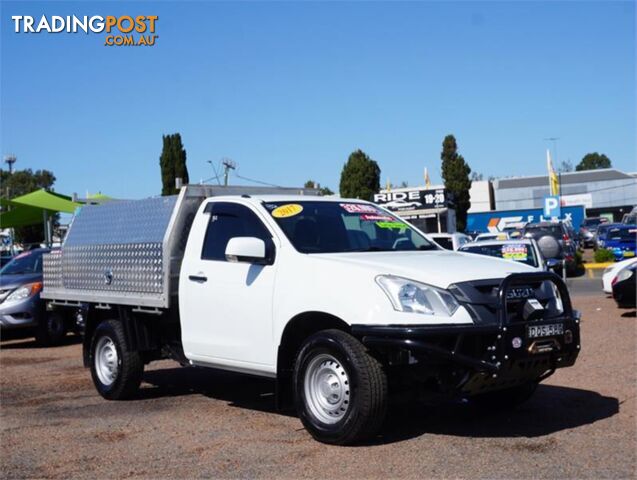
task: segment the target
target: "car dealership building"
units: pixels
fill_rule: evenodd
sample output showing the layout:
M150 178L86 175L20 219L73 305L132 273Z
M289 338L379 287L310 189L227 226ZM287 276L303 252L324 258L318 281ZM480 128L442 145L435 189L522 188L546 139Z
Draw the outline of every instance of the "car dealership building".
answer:
M560 200L563 207L584 206L586 216L603 216L614 222L618 222L637 205L637 173L626 173L611 168L605 169L563 173L559 175L561 193ZM380 190L374 197L374 202L387 208L426 232L454 232L456 226L453 200L443 185L437 185ZM470 190L471 204L469 215L487 212L502 212L529 211L543 208L545 198L550 195L548 175L506 178L489 181L474 181Z

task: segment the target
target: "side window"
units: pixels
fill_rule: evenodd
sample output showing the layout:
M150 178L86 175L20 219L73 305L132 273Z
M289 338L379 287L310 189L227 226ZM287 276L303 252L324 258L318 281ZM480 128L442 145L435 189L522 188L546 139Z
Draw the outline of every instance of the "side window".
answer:
M274 244L270 233L253 211L243 205L219 202L210 202L204 212L209 213L210 217L204 240L201 256L204 260L226 261L225 254L226 247L230 239L236 237L254 237L262 239L266 245L266 255L273 260L274 252Z

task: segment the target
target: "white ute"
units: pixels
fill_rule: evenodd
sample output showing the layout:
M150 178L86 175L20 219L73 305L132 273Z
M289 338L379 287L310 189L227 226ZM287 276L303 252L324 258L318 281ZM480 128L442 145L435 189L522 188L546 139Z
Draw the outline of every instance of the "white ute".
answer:
M567 288L557 276L504 260L445 251L392 213L368 202L306 195L262 194L268 189L188 186L177 196L83 207L75 216L62 249L45 257L43 295L49 309L72 317L84 330L84 359L99 393L108 400L132 398L140 386L145 363L168 357L185 364L276 378L277 405L293 403L305 427L318 441L348 445L377 433L382 425L391 391L417 388L438 398L469 398L480 404L512 406L529 398L538 383L560 367L573 365L579 352L579 319L570 302Z

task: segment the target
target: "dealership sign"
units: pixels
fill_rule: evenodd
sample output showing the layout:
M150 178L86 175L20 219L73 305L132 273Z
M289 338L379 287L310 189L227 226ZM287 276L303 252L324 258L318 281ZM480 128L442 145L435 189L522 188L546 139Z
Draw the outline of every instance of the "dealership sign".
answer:
M467 219L467 231L490 232L495 233L507 230L513 228L523 228L526 224L545 221L557 221L559 220L569 222L575 230L578 230L585 216L585 208L581 206L560 206L559 211L559 215L555 215L558 211L552 208L550 215L546 215L543 208L516 210L495 211L483 212L469 213Z
M414 189L395 191L385 191L374 195L374 202L392 211L405 211L447 207L447 196L444 188L438 189Z

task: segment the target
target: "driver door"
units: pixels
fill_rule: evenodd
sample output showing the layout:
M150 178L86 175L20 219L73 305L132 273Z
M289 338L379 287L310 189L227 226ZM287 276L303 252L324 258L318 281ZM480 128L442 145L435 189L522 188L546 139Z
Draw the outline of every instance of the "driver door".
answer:
M199 234L201 241L184 256L180 281L180 311L182 319L182 340L187 358L213 364L233 366L237 369L262 370L274 364L274 351L272 339L272 298L277 266L275 260L275 249L272 234L256 213L245 205L227 202L209 202L203 213L208 219L193 235ZM226 261L225 252L229 240L235 237L256 237L265 241L267 261L263 264Z

